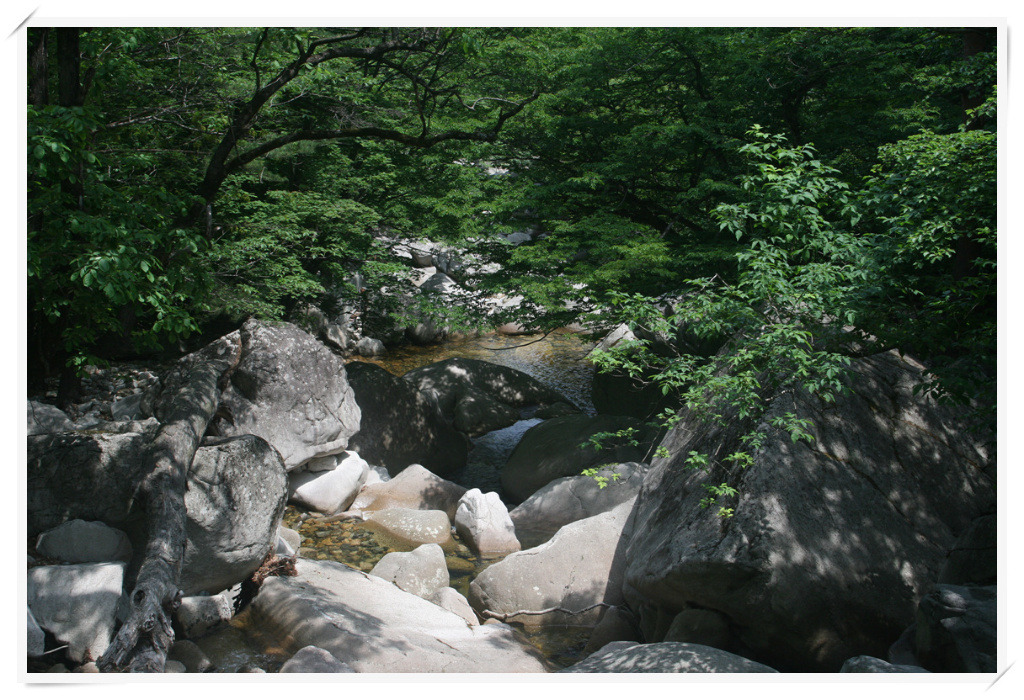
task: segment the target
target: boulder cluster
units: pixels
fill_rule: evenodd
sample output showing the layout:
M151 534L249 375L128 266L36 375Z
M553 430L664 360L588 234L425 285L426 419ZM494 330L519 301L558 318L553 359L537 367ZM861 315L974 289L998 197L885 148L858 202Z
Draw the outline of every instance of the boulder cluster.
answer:
M856 361L850 391L827 410L814 396L791 397L770 406L765 439L746 467L709 475L738 485L733 517L723 518L702 503L707 475L684 467L691 451L721 456L736 450L740 427L708 428L687 414L662 433L632 415L584 415L567 399L524 373L475 360L450 359L396 377L375 365L346 361L322 340L292 324L249 321L237 333L242 358L220 385L220 406L188 471L186 536L167 672L223 671L202 650L202 639L237 623L288 642L289 660L269 670L293 673L495 672L648 673L901 672L996 672L995 457L965 427L965 417L914 392L924 368L892 352ZM168 380L141 373L119 390L123 395L72 417L39 400L28 404L28 657L31 670L92 672L123 619L146 540L130 485L109 478L138 456L160 421L151 414ZM288 504L322 522L356 520L402 544L367 571L306 555L301 535L281 522ZM456 484L474 437L511 425L536 406L549 417L528 430L501 472L501 493ZM584 636L577 662L562 669L516 632L570 627ZM240 586L273 559L294 558L294 575L265 577L245 611L237 611ZM449 555L458 542L487 564L460 592L454 583ZM772 427L771 416L784 411L811 419L815 441L795 443ZM595 450L590 437L631 428L632 439ZM442 253L408 246L411 259L421 262L455 264ZM55 481L58 466L77 477Z

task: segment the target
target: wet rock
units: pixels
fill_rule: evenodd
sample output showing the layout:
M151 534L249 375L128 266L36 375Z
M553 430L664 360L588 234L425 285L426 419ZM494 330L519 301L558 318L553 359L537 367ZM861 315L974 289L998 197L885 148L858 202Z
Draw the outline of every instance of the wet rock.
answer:
M424 544L409 552L392 552L385 555L373 568L370 573L393 583L404 591L420 597L429 600L442 589L448 587L450 581L443 551L437 544Z
M508 619L532 626L560 624L586 626L596 626L606 606L618 606L624 603L621 587L625 564L623 554L629 531L633 502L629 501L608 512L566 525L549 541L535 548L513 553L481 572L470 585L468 600L481 617L490 617L484 611L505 615L521 611L539 612L559 608L542 614L518 615Z
M523 502L538 490L558 478L578 475L585 469L602 465L643 461L657 432L630 417L612 416L589 416L580 414L563 416L545 421L527 431L513 452L501 473L501 483L505 496L514 502ZM599 450L587 443L597 433L610 433L630 429L636 431L639 445L634 447L626 438L609 438L604 441L605 447Z
M101 563L34 567L28 572L27 585L28 605L40 627L50 632L59 641L68 645L67 657L76 663L98 659L108 647L113 635L117 605L122 593L125 563Z
M466 390L460 397L455 407L453 417L453 424L456 429L471 437L477 437L489 432L507 427L517 422L521 418L518 410L487 395L474 390Z
M636 497L648 468L645 464L631 462L609 466L599 470L595 476L570 476L557 479L538 490L509 513L517 536L524 546L531 547L547 541L564 525L608 511L622 503Z
M639 644L631 642L613 642L581 662L561 671L563 673L776 673L775 669L718 649L695 644L686 644L675 642L664 642L652 644Z
M356 672L462 673L475 672L543 672L548 668L536 651L518 641L510 628L504 625L486 626L469 626L464 619L374 576L367 575L335 562L299 560L297 577L272 577L265 582L252 604L253 623L281 638L290 637L297 646L315 645L342 659Z
M28 436L68 431L76 429L67 415L57 407L36 401L28 400L27 405L27 416Z
M452 539L450 522L447 515L442 511L420 510L405 508L386 508L386 509L369 512L364 515L366 521L375 523L391 536L415 544L446 544Z
M492 492L485 494L475 488L468 491L462 496L456 513L454 525L457 533L473 550L482 555L502 555L521 550L521 546L515 535L515 528L506 507L496 492Z
M360 430L350 439L349 447L371 463L381 465L394 475L413 463L420 464L433 473L441 475L450 474L465 466L470 444L467 438L453 427L450 420L441 415L436 403L420 392L415 384L390 374L384 369L368 363L352 362L346 366L350 383L362 416Z
M368 486L362 489L350 507L350 511L367 512L397 507L424 510L439 510L444 512L450 519L454 519L460 499L466 492L465 488L435 475L419 464L412 464L387 482Z
M189 474L189 487L184 497L188 518L186 525L187 542L179 585L187 596L203 591L214 592L229 588L252 574L276 544L278 526L285 508L287 493L287 476L279 454L264 440L251 434L201 447L196 453Z
M328 651L315 646L311 645L298 650L280 669L280 673L355 673L351 667L336 658Z
M347 508L353 501L366 480L369 470L367 462L354 452L344 452L338 455L327 458L336 461L336 466L329 471L307 472L301 469L293 471L289 474L289 501L304 508L328 515L332 515Z
M746 428L738 422L717 429L685 414L661 443L673 456L655 459L638 497L636 521L627 552L626 594L632 609L638 611L646 634L660 615L695 604L727 615L739 640L750 655L784 671L837 671L845 660L858 655L884 656L889 646L913 620L917 602L934 579L956 537L979 515L992 510L995 490L983 467L988 459L985 444L967 431L964 417L913 392L923 368L892 353L853 361L849 393L830 406L803 394L773 403L762 424L790 412L810 421L813 443L793 442L785 431L768 426L762 448L752 451L753 465L721 467L709 475L684 468L684 461L692 450L720 461L735 451ZM708 481L729 483L739 490L734 516L726 519L699 504Z
M916 666L892 664L884 660L869 656L858 656L845 661L840 669L840 673L928 673L926 669Z
M360 413L347 379L343 361L315 338L292 324L282 323L275 326L249 319L238 332L242 348L240 362L230 377L230 384L222 393L220 411L210 426L211 434L226 436L253 434L263 438L280 452L287 469L292 470L315 458L339 453L347 447L349 438L359 430Z
M40 554L63 562L74 563L121 561L127 561L131 559L132 548L127 536L124 532L97 521L88 522L76 519L40 534L37 540L36 549Z

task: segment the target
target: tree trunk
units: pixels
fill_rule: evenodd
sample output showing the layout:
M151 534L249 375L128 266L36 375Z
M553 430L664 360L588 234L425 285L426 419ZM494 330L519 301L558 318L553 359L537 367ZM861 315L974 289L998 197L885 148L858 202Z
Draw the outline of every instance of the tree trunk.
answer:
M189 468L208 424L218 407L222 378L236 366L241 354L241 344L237 334L232 334L182 360L167 379L156 413L162 424L151 444L147 446L141 461L147 468L138 481L136 499L144 503L148 527L148 542L130 600L131 611L111 645L97 663L101 671L163 672L167 654L174 639L171 618L182 597L178 585L186 541L186 512L184 498Z

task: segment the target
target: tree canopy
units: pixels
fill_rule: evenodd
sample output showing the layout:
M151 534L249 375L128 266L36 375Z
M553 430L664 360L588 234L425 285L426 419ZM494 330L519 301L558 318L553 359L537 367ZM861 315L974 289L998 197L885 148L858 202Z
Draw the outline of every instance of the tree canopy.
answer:
M650 379L684 400L720 416L724 406L754 406L765 393L800 384L827 397L840 390L842 368L850 355L894 347L919 356L934 373L926 392L995 410L995 30L984 28L817 27L135 28L30 28L28 40L28 252L30 380L64 372L70 386L78 367L126 352L153 353L201 332L220 318L285 317L299 304L359 292L345 286L354 273L381 280L402 273L380 245L391 233L487 248L502 266L480 289L522 295L516 318L546 329L565 325L588 312L675 334L681 326L698 342L665 349L638 343L604 360ZM526 246L501 246L497 235L528 227L537 234Z

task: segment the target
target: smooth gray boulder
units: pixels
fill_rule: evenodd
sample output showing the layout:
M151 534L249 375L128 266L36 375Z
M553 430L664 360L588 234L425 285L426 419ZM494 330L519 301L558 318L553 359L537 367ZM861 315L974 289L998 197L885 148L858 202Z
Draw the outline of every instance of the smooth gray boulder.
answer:
M724 614L749 655L784 671L837 671L845 660L860 655L884 657L890 644L913 621L917 602L934 579L953 541L978 515L993 510L994 485L984 468L989 457L983 440L971 436L961 415L914 393L922 368L891 353L853 361L849 393L830 406L804 394L775 401L763 420L766 436L760 449L749 451L754 462L745 468L716 466L710 474L684 468L691 450L720 461L737 450L745 427L737 421L725 427L707 426L686 413L661 443L671 456L656 457L638 496L634 532L627 551L626 598L639 615L646 639L660 639L674 615L687 607L709 608ZM728 504L736 513L726 520L700 505L706 483L728 482L740 491ZM794 442L787 433L771 426L771 420L790 412L810 420L815 443Z
M893 664L878 658L869 656L858 656L845 661L840 669L840 673L929 673L926 669L917 666Z
M445 512L436 510L424 510L395 507L365 513L364 517L365 521L374 523L388 535L401 541L415 545L425 544L446 545L452 538L450 520Z
M676 615L664 637L663 641L699 644L725 650L729 649L732 640L730 631L728 618L716 611L696 608L689 608Z
M70 431L75 429L69 417L57 407L36 401L28 400L27 405L27 436Z
M595 476L569 476L554 480L534 493L509 513L517 536L524 547L532 547L547 541L564 525L610 510L623 502L635 498L638 493L648 466L640 463L630 462L601 468Z
M310 644L297 652L280 668L280 673L351 673L355 672L350 666L334 657L330 652Z
M962 673L997 673L997 602L995 586L956 586L948 584L937 584L921 599L916 618L915 645L916 655L922 666L931 671Z
M260 436L278 450L288 471L294 469L312 459L345 451L349 438L359 430L360 411L346 377L344 362L315 338L292 324L283 323L272 325L251 319L240 328L241 358L221 396L220 410L208 429L209 434L227 436L251 434Z
M566 525L549 541L535 548L513 553L482 571L470 584L468 600L481 617L493 617L530 626L557 625L595 626L606 607L624 604L621 588L625 562L624 551L630 530L633 502L629 501L608 512ZM527 610L534 614L514 614Z
M520 542L516 539L515 528L506 507L496 492L483 493L475 488L466 492L460 501L456 514L454 524L456 531L469 547L480 555L504 555L521 549Z
M342 659L356 672L400 673L543 672L550 668L535 649L519 641L508 625L470 625L461 617L401 589L377 577L362 573L336 562L299 559L296 577L272 577L266 580L251 605L254 624L281 638L290 638L295 646L315 645Z
M112 417L114 421L134 420L142 417L141 405L144 397L143 393L134 393L127 396L117 399L112 403L110 408Z
M641 642L639 632L636 627L635 617L625 607L615 606L607 609L593 630L584 649L584 653L589 655L601 649L610 643L623 641L634 642Z
M464 358L452 358L406 372L403 378L417 386L419 391L434 397L442 413L447 416L453 416L458 402L468 394L474 392L488 396L497 401L512 407L519 407L560 402L571 404L564 396L524 373L517 370L479 360Z
M277 533L277 543L275 547L275 554L279 556L295 556L301 545L302 538L299 532L283 526L279 526Z
M369 573L393 583L404 591L428 600L449 586L450 581L443 550L438 544L424 544L409 552L391 552L385 555L373 568Z
M778 673L775 669L725 651L701 645L670 642L644 644L622 641L609 644L583 661L558 672L563 673Z
M328 471L307 472L300 468L289 473L289 501L306 509L329 515L345 510L353 501L366 480L369 472L369 464L355 452L344 452L327 458L335 462L336 466Z
M416 385L373 364L362 362L352 362L345 366L362 417L359 431L349 440L349 448L357 452L370 463L383 466L393 475L412 464L420 464L435 474L444 475L453 473L466 465L470 444L468 438L453 427L451 420L442 416L435 402L419 391Z
M36 546L37 551L45 556L64 562L73 563L120 561L129 561L132 553L131 544L126 534L118 529L112 528L101 522L76 519L64 523L39 535Z
M183 597L179 606L174 615L175 628L182 639L193 639L201 637L218 626L229 621L233 615L233 607L231 594L226 591L217 595L209 596L189 596Z
M213 664L199 646L190 640L180 639L174 642L167 656L168 661L174 661L181 663L186 673L206 673L214 670Z
M31 658L41 657L45 652L45 633L39 625L34 616L30 608L26 608L27 632L27 655Z
M388 481L367 486L362 489L350 507L353 512L367 512L397 507L424 510L439 510L444 512L450 520L454 519L460 499L466 492L465 488L432 473L421 465L412 464Z
M476 615L468 601L463 595L453 588L449 587L445 587L436 592L429 600L441 607L461 617L470 625L479 625L480 623Z
M179 586L187 596L203 591L213 593L229 588L250 576L276 546L278 525L284 512L287 495L287 476L280 455L264 440L252 434L216 442L197 449L190 472L185 502L188 519L186 525L187 540Z
M99 563L34 567L27 572L27 597L28 605L39 626L48 631L59 641L68 645L67 656L78 664L98 659L108 647L113 635L116 611L122 592L125 563Z
M442 272L436 272L419 285L420 290L426 292L449 293L453 292L459 289L458 283L450 277Z
M501 484L506 498L520 503L557 478L579 475L584 469L610 464L644 461L657 432L633 418L607 415L589 416L580 414L562 416L545 421L529 429L524 435L501 472ZM604 447L599 450L588 443L597 433L613 433L622 430L633 430L640 445L632 445L627 438L609 438L604 441Z

